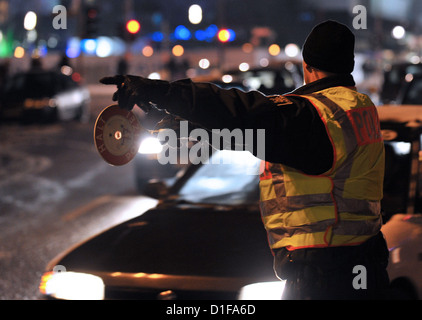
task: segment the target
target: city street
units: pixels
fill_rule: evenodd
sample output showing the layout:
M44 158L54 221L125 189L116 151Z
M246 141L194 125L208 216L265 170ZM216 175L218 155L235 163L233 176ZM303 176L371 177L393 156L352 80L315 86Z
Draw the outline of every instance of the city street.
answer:
M47 263L63 250L111 226L137 215L155 204L155 200L138 195L135 189L132 164L120 167L113 167L102 161L95 148L93 138L93 128L96 117L102 108L111 103L108 92L99 94L91 90L93 94L91 104L92 116L89 123L80 123L75 121L63 123L22 125L18 124L0 124L0 299L39 299L38 290L39 279Z

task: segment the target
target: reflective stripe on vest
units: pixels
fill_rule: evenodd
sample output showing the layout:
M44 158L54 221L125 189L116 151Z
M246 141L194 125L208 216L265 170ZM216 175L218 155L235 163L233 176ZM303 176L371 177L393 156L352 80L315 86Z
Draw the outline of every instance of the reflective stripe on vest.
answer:
M384 168L384 146L382 141L376 108L367 96L345 87L334 87L313 94L301 96L310 101L316 109L324 123L334 151L334 161L330 171L318 176L311 176L285 165L266 162L265 167L260 177L260 202L262 218L268 233L270 245L273 249L284 247L290 250L311 247L322 247L360 244L379 232L381 225L380 202L382 195Z

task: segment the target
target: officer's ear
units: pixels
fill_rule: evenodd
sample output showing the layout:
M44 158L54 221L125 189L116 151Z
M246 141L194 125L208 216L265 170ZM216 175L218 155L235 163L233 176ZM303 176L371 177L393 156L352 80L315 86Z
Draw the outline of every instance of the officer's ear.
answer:
M304 65L305 63L305 69L310 73L312 73L314 69L314 68L309 65L305 62Z

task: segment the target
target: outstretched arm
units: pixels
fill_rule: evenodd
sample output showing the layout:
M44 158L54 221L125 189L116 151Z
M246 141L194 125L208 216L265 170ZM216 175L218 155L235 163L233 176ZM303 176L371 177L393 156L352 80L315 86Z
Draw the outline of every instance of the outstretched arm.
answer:
M113 100L118 102L120 107L131 110L135 104L145 111L149 111L152 105L159 109L163 109L170 113L209 129L221 129L226 128L231 130L235 128L245 129L255 127L256 114L260 114L275 105L266 96L256 91L246 92L236 89L223 89L211 83L195 83L188 79L171 82L149 79L133 76L116 76L101 79L100 83L117 85L118 89L113 96Z

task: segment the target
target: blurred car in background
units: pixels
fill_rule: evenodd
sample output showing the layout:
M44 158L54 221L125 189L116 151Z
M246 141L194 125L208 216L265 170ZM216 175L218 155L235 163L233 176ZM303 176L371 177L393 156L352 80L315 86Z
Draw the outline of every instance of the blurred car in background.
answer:
M249 90L257 90L266 95L283 94L290 92L303 85L303 77L302 64L297 62L289 61L285 61L264 67L252 68L245 71L242 71L238 69L234 70L229 70L223 73L221 77L221 81L228 83L232 82L236 83L240 83Z
M380 99L382 104L409 104L408 102L404 102L405 96L409 81L410 83L416 75L422 74L422 63L415 64L407 62L405 63L401 63L395 64L388 66L384 73L384 81L380 91Z
M0 119L5 120L16 120L24 122L41 121L67 120L76 119L83 121L88 121L90 114L90 94L88 89L74 81L71 77L64 74L59 71L48 71L39 69L35 69L25 72L21 72L7 78L1 90L0 101Z
M418 74L408 74L406 80L396 100L396 104L407 105L422 105L422 73Z

